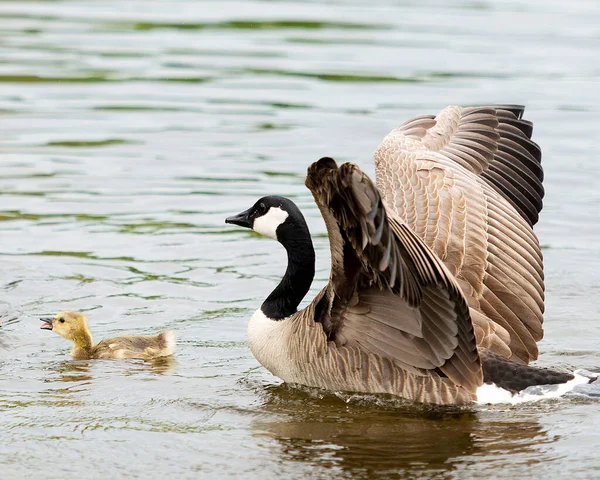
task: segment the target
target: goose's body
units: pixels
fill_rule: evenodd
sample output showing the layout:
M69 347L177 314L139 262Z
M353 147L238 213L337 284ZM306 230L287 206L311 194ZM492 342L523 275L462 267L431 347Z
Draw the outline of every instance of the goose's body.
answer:
M153 336L125 336L102 340L94 345L92 335L87 325L87 319L83 314L76 312L61 312L53 318L43 318L42 329L52 330L74 344L72 352L73 358L77 360L100 359L137 359L150 360L156 358L169 356L173 354L175 346L175 339L173 331L165 331Z
M373 393L389 393L423 403L456 404L488 400L491 388L508 397L533 385L587 383L590 379L526 366L537 357L537 341L541 339L544 302L543 266L539 243L532 228L542 207L543 190L540 148L530 140L532 124L521 119L522 107L448 107L436 117L417 117L390 133L375 152L377 187L353 164L338 165L327 157L309 167L306 181L325 220L331 247L332 267L329 283L304 310L295 311L314 277L314 250L304 218L293 202L281 197L264 197L248 210L226 220L277 239L288 251L288 267L282 281L252 317L248 329L250 349L263 366L286 382L337 390Z

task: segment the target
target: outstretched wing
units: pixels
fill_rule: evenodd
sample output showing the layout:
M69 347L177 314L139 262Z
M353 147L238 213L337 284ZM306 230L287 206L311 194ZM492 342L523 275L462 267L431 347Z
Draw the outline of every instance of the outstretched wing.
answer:
M327 225L332 254L332 269L330 283L332 301L330 310L323 322L328 338L340 345L356 346L366 351L389 359L402 368L418 375L424 375L433 370L446 376L456 384L473 393L482 381L481 366L468 307L459 287L444 265L412 230L393 213L388 213L374 184L355 164L343 164L340 168L331 158L324 158L309 167L306 184L311 191Z
M375 152L377 186L389 211L395 212L435 253L457 279L470 305L479 344L507 357L527 363L538 356L537 342L543 337L544 287L542 253L532 226L537 222L544 195L540 148L531 140L532 124L522 119L523 107L506 106L502 107L448 107L436 116L425 116L412 119L386 136Z

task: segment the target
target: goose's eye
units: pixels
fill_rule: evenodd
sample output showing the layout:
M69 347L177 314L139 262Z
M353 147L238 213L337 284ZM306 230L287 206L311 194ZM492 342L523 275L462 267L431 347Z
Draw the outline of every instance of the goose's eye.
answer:
M59 321L60 323L64 323L65 321L65 319L64 318L60 318Z
M266 212L266 207L264 203L260 203L259 206L259 211L261 214Z

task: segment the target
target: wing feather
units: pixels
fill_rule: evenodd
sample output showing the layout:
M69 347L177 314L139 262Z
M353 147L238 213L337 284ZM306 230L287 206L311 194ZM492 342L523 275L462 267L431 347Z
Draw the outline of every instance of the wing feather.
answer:
M494 346L495 352L526 363L537 358L537 342L543 337L544 285L543 261L539 242L531 227L537 222L544 195L540 147L531 140L533 124L522 118L524 108L517 105L492 107L448 107L435 116L423 116L410 120L390 133L375 152L377 186L388 210L394 213L423 240L445 264L464 290L471 308L477 312L476 329L479 333L478 341ZM416 189L414 177L419 180Z
M325 219L332 248L332 268L330 284L335 294L330 318L323 322L329 337L339 346L360 348L417 375L426 375L433 370L447 377L455 384L473 392L482 382L481 365L467 303L452 275L440 260L411 228L394 214L388 213L375 186L355 165L345 164L338 167L333 160L325 158L309 167L306 183ZM335 258L341 251L344 258ZM429 122L425 117L419 122Z

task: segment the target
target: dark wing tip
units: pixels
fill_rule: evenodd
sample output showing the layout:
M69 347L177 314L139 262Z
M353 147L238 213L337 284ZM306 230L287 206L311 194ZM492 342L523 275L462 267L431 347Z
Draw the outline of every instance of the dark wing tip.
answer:
M309 170L317 171L322 170L333 170L339 168L336 162L333 158L329 157L323 157L309 167Z
M489 105L493 108L498 111L499 110L509 112L517 119L521 119L524 113L525 109L525 105L511 104L501 104L497 105Z
M540 147L531 138L533 127L533 123L523 119L524 107L518 106L496 106L499 124L497 129L500 136L498 143L498 149L490 166L497 167L495 173L490 171L486 176L488 180L517 210L524 219L532 226L536 224L543 206L544 191L543 186L543 170L541 165L542 153Z
M337 170L338 166L336 162L333 158L329 157L323 157L310 165L307 170L307 175L305 183L308 188L310 189L319 183L318 181L323 173L327 172L325 171Z

